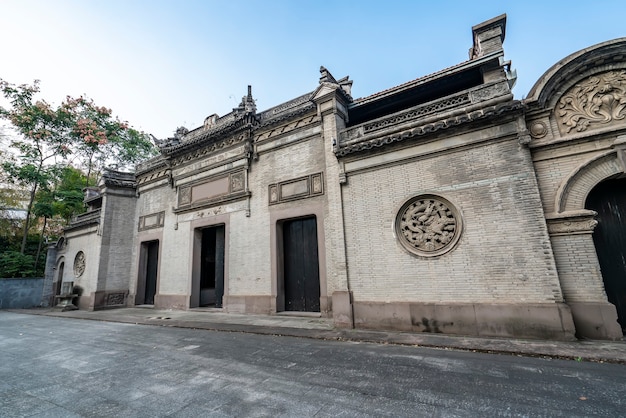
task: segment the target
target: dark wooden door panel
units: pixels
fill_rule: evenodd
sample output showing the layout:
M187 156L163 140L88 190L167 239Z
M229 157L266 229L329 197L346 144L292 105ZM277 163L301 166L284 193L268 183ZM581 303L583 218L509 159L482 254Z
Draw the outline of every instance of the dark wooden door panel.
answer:
M223 304L224 286L224 268L225 246L225 226L223 225L215 227L215 294L216 298L215 305L216 308L222 308Z
M285 309L289 311L305 311L305 302L303 281L302 238L302 226L301 222L295 221L285 222L283 227L284 235L284 256L285 264L284 268L285 284Z
M152 241L147 244L147 252L146 279L144 303L147 304L154 304L154 300L157 284L158 263L159 241Z
M304 267L303 272L304 280L305 306L307 311L316 312L320 311L320 294L319 271L316 220L315 218L310 218L303 221L303 249Z
M202 230L201 256L200 291L200 306L206 306L213 305L221 309L223 303L224 285L224 271L225 229L224 225L217 226L206 228Z
M283 228L284 274L285 310L292 311L320 311L320 294L317 237L316 218L307 218L284 222Z
M626 333L626 179L616 179L602 182L592 190L587 199L587 208L598 212L598 224L594 231L593 237L600 265L608 300L615 305L618 313L618 322Z

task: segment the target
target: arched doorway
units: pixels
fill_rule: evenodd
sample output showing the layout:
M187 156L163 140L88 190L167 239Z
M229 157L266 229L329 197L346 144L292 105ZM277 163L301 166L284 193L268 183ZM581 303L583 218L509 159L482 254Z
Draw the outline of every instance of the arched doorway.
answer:
M606 180L600 183L589 193L586 203L586 208L596 211L598 224L593 233L593 238L597 253L608 301L615 305L618 316L618 321L622 328L622 332L626 333L626 178Z
M64 260L60 261L58 269L57 279L55 288L55 292L54 295L56 296L60 295L61 291L62 284L64 271Z

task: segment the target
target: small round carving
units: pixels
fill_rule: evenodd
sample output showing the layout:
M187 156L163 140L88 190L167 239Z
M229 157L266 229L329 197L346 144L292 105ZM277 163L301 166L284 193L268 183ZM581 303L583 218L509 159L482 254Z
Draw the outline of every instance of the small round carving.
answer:
M531 135L535 138L541 138L545 136L546 136L547 132L548 132L546 124L542 122L536 122L531 125L530 130Z
M85 254L81 251L79 251L76 255L73 268L74 268L74 274L76 278L77 278L81 277L85 270L86 262L85 258Z
M447 200L442 197L430 194L424 194L413 198L404 203L397 215L395 225L396 235L403 247L412 253L421 256L431 257L441 255L453 249L460 237L462 229L462 219L457 209Z

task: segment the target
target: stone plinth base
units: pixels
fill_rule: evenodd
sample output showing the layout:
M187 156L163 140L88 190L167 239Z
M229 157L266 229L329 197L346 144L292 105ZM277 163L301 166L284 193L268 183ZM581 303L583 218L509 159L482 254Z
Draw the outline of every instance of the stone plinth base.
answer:
M352 293L348 291L337 291L332 294L332 309L334 325L338 328L353 328L354 324L352 304Z
M78 300L78 307L82 310L94 311L95 310L119 308L127 306L128 290L122 289L120 290L100 291L92 292L86 295L79 295Z
M411 332L426 332L475 336L486 336L559 340L575 340L575 330L570 309L567 305L559 303L533 304L489 304L485 303L461 304L443 304L400 302L396 303L362 302L354 302L354 322L356 328L406 331Z
M56 304L52 310L65 312L66 311L78 310L79 308L71 302L79 295L75 294L71 294L67 295L63 295L55 296Z
M228 312L246 314L270 314L272 311L272 296L257 296L253 295L237 296L230 295L224 297L224 306Z
M577 338L618 340L623 338L623 334L620 325L617 321L617 311L613 304L606 302L569 302L568 304L571 309L574 323L576 327L576 334Z
M189 308L190 301L190 297L186 295L156 294L154 300L154 308L159 309L177 309L184 310ZM134 297L133 300L137 300Z

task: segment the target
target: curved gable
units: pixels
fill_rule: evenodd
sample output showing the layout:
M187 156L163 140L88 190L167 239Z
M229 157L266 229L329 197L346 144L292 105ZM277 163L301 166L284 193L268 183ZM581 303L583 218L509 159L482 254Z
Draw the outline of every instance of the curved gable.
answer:
M541 76L532 88L525 101L540 108L551 108L561 96L575 84L589 77L599 73L626 68L626 37L601 43L573 53L555 64Z
M594 185L606 178L623 172L623 157L626 147L626 38L619 38L581 50L563 59L550 68L533 87L528 98L523 101L526 107L526 125L532 139L529 145L535 166L546 213L560 213L564 211L584 209L584 198ZM598 170L594 162L603 161L613 167L610 171ZM579 190L572 195L574 189Z
M532 88L528 98L524 100L527 110L526 118L529 132L534 140L530 147L552 144L563 141L568 141L619 127L626 127L626 38L617 38L582 50L568 56L551 67Z

